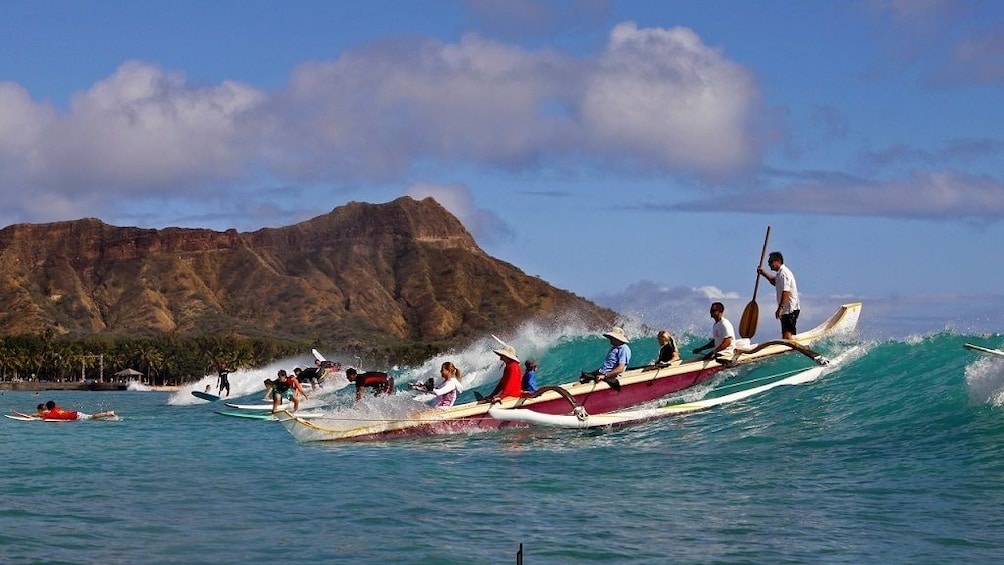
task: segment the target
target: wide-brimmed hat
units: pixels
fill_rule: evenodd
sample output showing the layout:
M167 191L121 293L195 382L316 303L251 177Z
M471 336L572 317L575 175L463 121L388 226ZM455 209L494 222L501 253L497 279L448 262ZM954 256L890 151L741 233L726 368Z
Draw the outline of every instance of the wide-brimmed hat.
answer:
M493 350L493 352L501 356L503 356L518 362L520 361L517 354L515 349L511 346L507 345L506 346Z
M615 326L609 331L601 335L607 338L611 338L625 344L629 343L629 341L621 327L617 327Z

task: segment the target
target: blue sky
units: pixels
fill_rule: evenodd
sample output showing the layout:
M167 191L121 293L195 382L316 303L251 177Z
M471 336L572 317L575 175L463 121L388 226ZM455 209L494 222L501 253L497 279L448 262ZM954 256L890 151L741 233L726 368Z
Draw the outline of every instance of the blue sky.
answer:
M736 320L750 297L766 225L773 226L769 248L783 251L802 288L806 324L819 320L842 300L866 301L865 325L881 336L937 331L998 332L1004 324L1001 248L1004 203L1004 7L996 2L917 1L801 2L581 1L147 2L105 1L7 1L0 25L0 226L95 217L113 225L248 230L293 224L352 201L385 202L402 195L433 196L461 218L487 252L563 288L643 316L650 323L704 328L708 300L722 297ZM769 286L758 291L761 311L774 300Z

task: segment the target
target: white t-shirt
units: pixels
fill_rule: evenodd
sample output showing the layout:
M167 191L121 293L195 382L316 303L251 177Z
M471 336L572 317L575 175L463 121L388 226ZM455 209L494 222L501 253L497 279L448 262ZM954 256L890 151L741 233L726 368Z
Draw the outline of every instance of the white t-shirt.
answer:
M782 310L781 314L789 314L796 310L800 309L798 293L796 281L794 275L783 263L778 270L775 279L775 288L778 304L781 305L782 293L787 290L790 294L790 298L786 306Z
M713 325L713 336L716 349L727 338L732 338L732 345L720 351L719 354L729 354L733 353L735 346L735 334L733 326L729 320L723 317Z

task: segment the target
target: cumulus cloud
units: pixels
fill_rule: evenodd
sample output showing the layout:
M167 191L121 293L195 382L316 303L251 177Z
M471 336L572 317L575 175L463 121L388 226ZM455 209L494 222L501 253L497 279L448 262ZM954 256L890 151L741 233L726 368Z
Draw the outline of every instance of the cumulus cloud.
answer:
M824 182L793 184L779 189L744 192L743 198L719 197L669 206L676 210L720 212L827 214L939 220L971 220L979 223L994 222L1004 219L1004 182L990 177L951 171L917 172L911 176L888 181Z
M584 158L601 166L630 169L641 163L648 169L704 175L726 174L757 160L761 148L751 119L760 100L752 74L686 28L641 28L629 22L614 27L604 50L589 58L547 48L531 49L470 34L451 44L433 39L386 41L345 52L335 60L304 63L292 71L286 87L268 92L232 80L205 86L190 83L184 74L141 62L125 62L115 72L73 95L67 110L31 99L24 87L0 82L0 165L6 170L0 188L8 201L0 216L47 220L31 208L44 199L50 212L76 203L78 208L114 206L121 197L195 200L209 188L235 196L264 175L271 183L400 181L419 168L425 172L459 165L516 170L566 165ZM69 218L94 213L81 208Z
M724 173L758 160L759 147L754 136L752 114L758 104L759 92L751 73L740 65L728 59L718 50L706 46L695 32L687 28L660 29L656 28L640 29L632 22L617 24L595 71L587 75L581 108L583 127L599 152L641 158L662 167L696 170L708 173Z

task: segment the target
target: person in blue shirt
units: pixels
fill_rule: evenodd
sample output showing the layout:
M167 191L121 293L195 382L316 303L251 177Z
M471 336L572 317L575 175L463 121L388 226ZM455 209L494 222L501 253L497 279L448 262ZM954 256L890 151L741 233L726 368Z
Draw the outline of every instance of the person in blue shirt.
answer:
M580 382L598 381L615 378L626 371L631 357L631 351L628 345L629 341L621 327L614 327L602 335L609 340L611 346L602 365L598 370L590 372L583 372L580 378Z
M536 371L538 368L538 361L534 358L529 358L524 362L525 368L522 378L522 388L523 392L532 393L537 391L537 378Z

